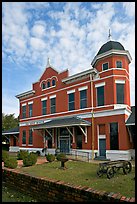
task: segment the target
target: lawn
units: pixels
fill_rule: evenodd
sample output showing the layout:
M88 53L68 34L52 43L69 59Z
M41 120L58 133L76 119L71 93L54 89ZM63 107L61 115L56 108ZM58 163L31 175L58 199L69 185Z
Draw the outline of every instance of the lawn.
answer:
M76 185L87 186L96 189L101 190L105 190L109 192L119 193L124 196L131 197L135 197L135 179L134 181L135 173L135 168L132 168L132 170L129 174L125 175L123 173L122 169L114 175L114 177L110 179L107 179L106 175L103 175L103 177L99 177L96 175L96 171L98 167L98 165L99 164L76 161L68 161L66 164L67 169L65 170L61 169L60 166L60 162L58 161L53 161L55 162L50 162L39 165L37 165L29 167L24 167L20 168L20 171L29 173L31 175L41 177L50 178L60 180L65 182L68 183Z

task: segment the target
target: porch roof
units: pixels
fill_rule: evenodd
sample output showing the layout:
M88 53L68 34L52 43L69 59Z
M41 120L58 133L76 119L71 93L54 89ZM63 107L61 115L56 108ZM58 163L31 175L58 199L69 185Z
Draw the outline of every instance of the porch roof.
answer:
M135 124L135 106L132 106L131 109L131 114L126 122L126 126L136 125Z
M46 129L50 128L63 127L78 126L89 126L92 124L89 121L81 119L82 118L76 117L61 117L63 118L52 119L49 121L45 122L45 123L33 126L31 127L34 129L43 129L47 128Z
M2 135L8 135L15 134L19 134L19 126L8 130L6 130L2 131Z

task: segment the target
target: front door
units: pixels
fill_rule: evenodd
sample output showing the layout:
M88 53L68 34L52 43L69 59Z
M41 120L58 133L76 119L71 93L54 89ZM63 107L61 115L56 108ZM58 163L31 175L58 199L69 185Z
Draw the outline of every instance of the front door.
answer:
M60 152L67 153L69 153L70 147L70 139L68 136L67 138L63 137L61 138L60 139Z
M106 157L106 139L99 139L99 155L102 156Z

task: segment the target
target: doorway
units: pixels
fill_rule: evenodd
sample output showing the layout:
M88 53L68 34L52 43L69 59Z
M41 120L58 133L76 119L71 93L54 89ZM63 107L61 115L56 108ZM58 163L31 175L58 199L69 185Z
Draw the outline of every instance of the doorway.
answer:
M106 139L104 138L100 138L99 141L99 156L107 157L106 156Z

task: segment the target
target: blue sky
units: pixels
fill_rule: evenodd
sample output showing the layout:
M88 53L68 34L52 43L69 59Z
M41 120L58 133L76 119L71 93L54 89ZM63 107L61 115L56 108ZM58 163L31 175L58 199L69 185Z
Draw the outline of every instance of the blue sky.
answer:
M15 117L19 115L19 102L15 95L32 89L32 83L38 80L46 66L48 56L52 65L59 71L69 68L69 74L72 75L90 68L90 65L93 59L102 45L107 42L109 29L111 28L112 40L118 41L123 45L125 49L129 51L132 57L132 62L130 65L130 84L131 105L135 105L135 2L65 2L3 2L2 5L2 111L6 114L15 113Z

